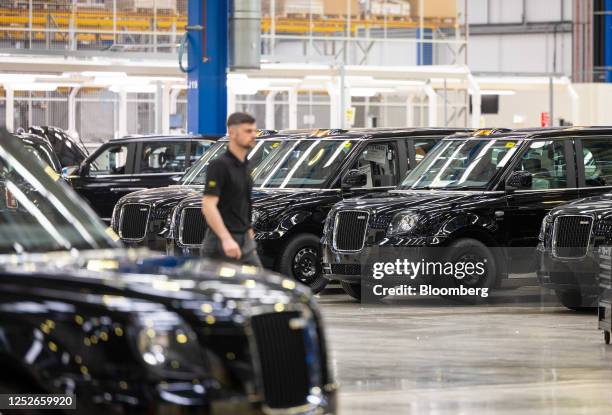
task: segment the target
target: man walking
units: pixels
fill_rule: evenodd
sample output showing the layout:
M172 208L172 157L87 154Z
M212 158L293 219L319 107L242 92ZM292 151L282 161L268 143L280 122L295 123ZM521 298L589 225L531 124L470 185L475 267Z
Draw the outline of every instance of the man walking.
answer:
M261 263L257 253L253 229L251 225L251 201L252 181L248 165L247 154L255 144L256 132L256 120L247 113L234 113L229 116L227 122L229 141L228 150L221 156L211 162L208 168L202 206L202 211L208 225L201 251L202 257L225 260L261 267Z

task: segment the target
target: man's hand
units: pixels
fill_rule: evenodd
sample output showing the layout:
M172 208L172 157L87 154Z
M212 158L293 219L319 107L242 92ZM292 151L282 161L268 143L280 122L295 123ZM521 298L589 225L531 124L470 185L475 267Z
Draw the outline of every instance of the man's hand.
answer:
M226 257L234 259L239 260L241 256L241 251L240 247L236 241L230 236L221 240L224 253Z
M253 228L249 228L248 233L249 238L253 240L254 240L255 236L255 232L254 232Z

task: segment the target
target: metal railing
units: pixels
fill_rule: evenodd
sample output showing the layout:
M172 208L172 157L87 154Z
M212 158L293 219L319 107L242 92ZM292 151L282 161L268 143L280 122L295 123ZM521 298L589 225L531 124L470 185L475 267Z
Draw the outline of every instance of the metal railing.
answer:
M346 9L328 6L334 3L344 3L330 0L293 1L270 0L263 2L261 29L263 56L293 59L297 57L319 60L343 61L348 64L392 64L445 64L462 63L461 57L466 43L462 23L456 15L445 12L446 16L436 17L418 15L421 10L411 10L405 7L395 10L391 6L402 1L371 0L370 9L364 10L358 1L346 1ZM177 54L178 45L187 25L187 0L0 0L0 49L8 50L97 51L164 53ZM398 61L397 56L412 58Z

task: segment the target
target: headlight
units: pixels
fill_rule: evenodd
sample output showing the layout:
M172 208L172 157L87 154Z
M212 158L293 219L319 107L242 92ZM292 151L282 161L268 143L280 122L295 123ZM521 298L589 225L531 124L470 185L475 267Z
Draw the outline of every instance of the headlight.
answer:
M171 376L176 377L182 374L191 377L201 377L206 373L204 356L200 348L196 334L182 320L177 314L165 312L155 312L143 315L134 331L132 337L135 347L143 361L150 370L162 376Z
M400 213L395 216L391 222L387 230L387 235L399 235L408 233L416 227L419 219L418 215L412 212L405 213Z
M326 236L329 231L331 227L332 218L335 216L335 212L331 211L330 211L326 218L324 222L323 232L323 236Z
M111 218L111 228L116 232L118 231L119 221L119 213L120 209L118 208L119 204L118 203L114 206Z
M251 223L252 225L256 224L262 216L262 212L260 210L256 210L254 208L252 212Z
M540 229L539 235L538 237L539 241L544 242L546 237L546 233L550 224L552 224L553 219L550 215L546 215L543 220Z

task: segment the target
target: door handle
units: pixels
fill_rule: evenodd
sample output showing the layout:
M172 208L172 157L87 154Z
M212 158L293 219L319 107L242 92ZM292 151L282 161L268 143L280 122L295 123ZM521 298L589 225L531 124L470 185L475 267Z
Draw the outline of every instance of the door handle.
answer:
M145 187L128 187L124 188L111 188L110 191L113 192L131 192L143 190L148 189Z

